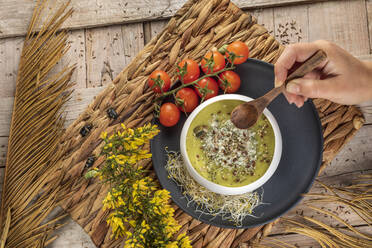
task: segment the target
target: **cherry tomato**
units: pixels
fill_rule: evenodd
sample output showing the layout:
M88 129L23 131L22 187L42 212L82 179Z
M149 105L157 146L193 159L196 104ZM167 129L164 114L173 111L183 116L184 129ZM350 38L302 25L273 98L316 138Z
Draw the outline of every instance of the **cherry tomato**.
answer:
M165 92L169 90L171 85L171 80L169 76L165 71L160 70L156 70L152 72L149 77L148 82L149 87L153 89L154 92L159 93Z
M180 110L188 113L193 111L198 105L199 104L199 100L197 95L193 89L189 88L181 88L176 94L176 103Z
M201 62L201 66L204 73L208 74L222 70L225 66L225 59L223 55L217 51L213 51L213 52L210 51L206 53ZM212 71L208 68L213 64ZM213 60L212 57L212 53L213 55ZM214 65L213 63L214 61Z
M204 97L205 100L209 99L215 96L217 96L218 92L218 85L216 81L212 78L210 76L199 81L195 86L196 91L198 95L202 98Z
M227 93L233 93L237 91L239 89L241 82L239 75L233 71L225 71L218 75L224 81L219 80L219 85L223 91L224 90Z
M230 62L231 64L230 58L230 54L235 54L231 56L234 56L234 64L240 64L244 63L247 59L249 55L249 51L248 47L244 42L238 41L234 41L234 42L228 45L227 48L226 56L227 58Z
M180 112L176 105L172 103L164 103L160 108L159 120L162 125L168 127L169 127L173 126L177 124L180 118Z
M183 83L185 84L190 83L198 79L200 74L200 71L198 63L193 60L189 59L184 59L186 60L182 60L178 65L177 71L180 73L184 73L183 76ZM179 75L179 79L181 80L181 75Z

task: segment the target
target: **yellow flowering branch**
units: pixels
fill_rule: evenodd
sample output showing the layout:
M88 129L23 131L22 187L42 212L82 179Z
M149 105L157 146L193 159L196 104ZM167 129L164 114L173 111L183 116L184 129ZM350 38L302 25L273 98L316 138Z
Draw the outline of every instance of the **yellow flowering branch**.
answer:
M97 177L102 181L111 185L111 189L107 194L103 202L104 208L112 211L107 219L107 223L111 226L113 232L112 236L116 238L122 237L126 237L124 248L135 247L142 248L146 247L183 248L191 248L189 237L184 233L175 238L173 236L179 231L180 227L174 218L174 210L169 203L170 196L168 191L164 189L159 189L154 181L150 177L145 176L146 170L136 164L141 160L151 158L151 153L143 148L159 131L156 125L147 124L147 125L135 129L127 128L122 124L123 130L116 133L108 137L107 133L103 132L101 137L105 143L101 153L107 159L101 169L96 168L86 173L86 178Z

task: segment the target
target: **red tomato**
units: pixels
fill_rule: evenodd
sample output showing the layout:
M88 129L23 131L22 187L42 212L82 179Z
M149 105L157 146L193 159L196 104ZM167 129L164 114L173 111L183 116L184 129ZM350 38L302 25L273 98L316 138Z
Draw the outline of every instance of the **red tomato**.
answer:
M237 91L239 89L241 82L239 75L233 71L225 71L220 74L219 73L220 78L224 81L219 80L219 85L221 88L223 90L227 93L233 93Z
M189 88L181 88L176 94L176 103L180 110L188 113L193 111L198 105L199 104L199 100L197 95L193 89Z
M210 76L199 81L195 86L196 91L198 95L202 98L204 97L205 100L209 99L215 96L217 96L218 92L218 85L216 81L212 78Z
M169 127L173 126L177 124L180 118L180 112L176 105L172 103L163 103L160 109L159 119L160 123L164 126Z
M240 64L244 63L247 59L249 55L249 51L248 47L244 42L238 41L234 41L234 42L228 45L227 48L226 56L227 58L230 62L231 64L230 58L230 54L234 54L231 56L234 56L234 64Z
M199 65L193 60L189 59L185 59L178 64L177 72L181 74L183 73L183 83L185 84L190 83L198 79L200 74L200 72ZM179 79L181 80L181 75L179 75Z
M153 89L154 92L159 93L165 92L169 90L171 85L171 80L169 76L165 71L160 70L156 70L152 72L149 77L148 82L149 87Z
M204 73L208 74L222 70L225 66L225 59L223 55L217 51L213 51L212 53L211 51L206 53L201 62L201 66ZM208 68L213 65L212 70L212 71ZM213 53L213 57L212 59L212 55Z

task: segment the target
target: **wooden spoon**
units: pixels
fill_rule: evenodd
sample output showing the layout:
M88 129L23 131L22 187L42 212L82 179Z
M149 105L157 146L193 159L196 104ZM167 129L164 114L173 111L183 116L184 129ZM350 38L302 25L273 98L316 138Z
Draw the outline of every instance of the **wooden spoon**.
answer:
M274 88L264 95L252 101L241 104L234 108L231 114L231 120L237 128L243 129L247 129L255 124L265 108L280 94L284 92L286 87L286 83L296 78L302 77L315 69L326 59L326 55L324 51L319 50L308 59L300 66L289 75L284 83L279 87Z

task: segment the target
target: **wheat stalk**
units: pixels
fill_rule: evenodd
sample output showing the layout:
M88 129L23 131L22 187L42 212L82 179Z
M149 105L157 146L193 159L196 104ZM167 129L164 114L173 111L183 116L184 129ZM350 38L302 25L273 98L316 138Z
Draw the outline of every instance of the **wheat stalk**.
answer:
M311 198L306 201L306 206L313 210L326 215L338 221L342 228L337 228L308 216L301 216L301 222L286 218L281 218L281 223L287 227L287 232L300 234L311 238L317 241L322 248L337 248L342 247L349 248L372 247L372 235L364 233L349 224L344 220L330 211L313 206L312 204L327 203L337 203L354 211L360 217L361 222L371 227L372 219L372 206L371 202L372 196L372 185L370 182L372 174L360 175L351 186L339 187L334 187L318 182L328 193L308 194L304 195ZM292 247L291 245L282 241L270 237L263 240L262 244L254 244L254 247L277 247Z
M63 23L72 13L72 9L67 9L69 1L61 6L54 14L49 16L41 25L43 11L48 3L48 0L38 0L29 26L22 51L18 72L9 139L1 207L0 224L2 228L1 247L43 247L53 240L50 236L51 232L61 225L57 224L65 215L59 214L47 221L47 217L65 195L65 188L61 182L62 178L54 179L53 185L45 186L59 166L57 162L63 153L63 147L60 147L60 140L63 130L64 120L61 109L63 105L69 98L72 91L68 91L71 86L70 81L74 68L69 66L53 76L49 75L51 70L66 52L68 48L66 31L58 31Z

